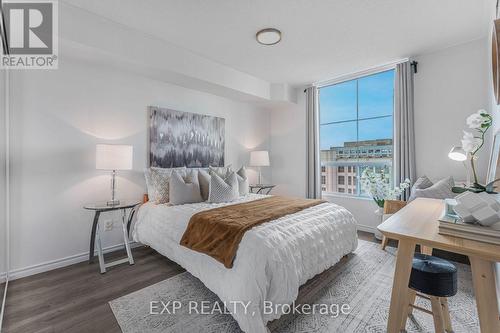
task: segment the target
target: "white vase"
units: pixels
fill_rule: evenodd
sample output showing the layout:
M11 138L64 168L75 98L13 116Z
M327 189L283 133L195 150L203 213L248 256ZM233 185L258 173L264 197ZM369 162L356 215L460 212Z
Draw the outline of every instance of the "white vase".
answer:
M377 226L381 224L383 220L383 208L379 207L374 212L376 216L376 218ZM376 239L381 240L382 240L383 235L382 234L376 227L374 235Z

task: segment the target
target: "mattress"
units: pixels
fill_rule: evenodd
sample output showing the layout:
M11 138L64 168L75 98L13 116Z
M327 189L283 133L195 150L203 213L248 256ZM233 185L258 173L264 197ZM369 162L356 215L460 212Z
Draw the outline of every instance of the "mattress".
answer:
M331 203L324 203L258 226L246 232L241 241L232 268L225 268L223 264L204 254L193 251L179 244L191 216L198 212L226 205L260 199L266 195L250 194L230 203L216 204L206 202L172 206L146 203L139 210L133 236L135 241L150 246L163 255L183 266L186 270L199 279L224 302L237 305L230 310L243 331L255 333L267 332L266 323L283 315L278 311L264 311L265 302L276 304L291 304L297 297L299 287L311 278L334 265L345 255L355 250L357 246L356 222L351 213L342 207Z

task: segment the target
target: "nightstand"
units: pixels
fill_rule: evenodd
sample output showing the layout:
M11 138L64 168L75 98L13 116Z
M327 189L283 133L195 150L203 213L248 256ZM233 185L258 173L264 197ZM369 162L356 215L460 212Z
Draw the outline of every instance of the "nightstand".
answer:
M255 184L249 186L250 190L251 193L260 194L269 194L274 187L276 187L276 185L270 184Z
M95 213L91 231L89 257L89 263L93 261L94 253L95 241L97 241L97 248L100 270L101 273L105 273L107 267L109 267L128 262L132 266L134 262L129 242L129 234L130 224L135 213L137 206L142 203L139 201L125 201L116 205L110 206L105 203L97 203L84 206L84 209L94 211ZM99 219L101 213L115 211L120 209L122 212L122 227L125 249L128 257L108 263L105 263L102 249L100 234ZM127 219L127 210L130 209Z

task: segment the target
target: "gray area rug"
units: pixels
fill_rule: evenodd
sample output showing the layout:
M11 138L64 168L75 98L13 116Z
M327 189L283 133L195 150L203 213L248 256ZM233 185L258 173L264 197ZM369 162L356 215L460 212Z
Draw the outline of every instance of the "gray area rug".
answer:
M385 332L388 314L395 260L395 248L383 252L377 244L360 240L358 249L335 266L312 279L301 288L297 303L308 304L349 304L351 313L333 318L329 315L322 314L296 315L285 315L267 325L273 333L296 332ZM117 299L110 302L112 310L121 328L124 333L155 332L221 332L234 333L241 332L237 324L229 314L187 314L187 304L191 301L209 301L212 305L221 301L196 278L186 272ZM469 265L458 264L458 294L448 299L454 332L480 332L475 303L473 296L471 271ZM407 332L434 332L432 317L419 311L414 311L414 316L408 320L406 328ZM150 314L150 301L166 301L183 300L183 307L174 314ZM419 300L417 304L430 309L430 305L424 300ZM155 312L162 310L161 305Z

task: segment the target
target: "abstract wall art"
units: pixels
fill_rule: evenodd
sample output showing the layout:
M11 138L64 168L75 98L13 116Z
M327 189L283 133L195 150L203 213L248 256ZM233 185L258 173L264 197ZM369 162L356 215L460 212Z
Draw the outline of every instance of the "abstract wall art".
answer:
M148 107L149 115L149 166L154 167L170 168L173 167L195 167L224 166L225 136L225 119L217 117L151 106Z

